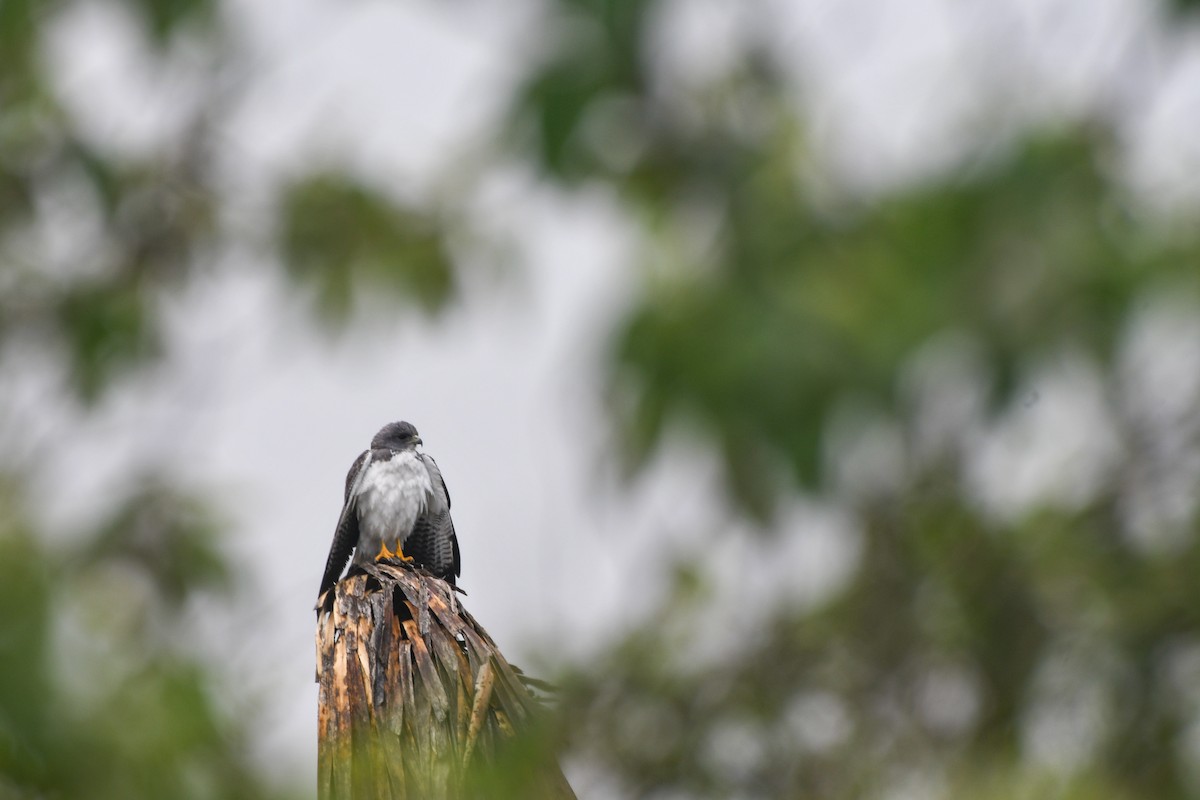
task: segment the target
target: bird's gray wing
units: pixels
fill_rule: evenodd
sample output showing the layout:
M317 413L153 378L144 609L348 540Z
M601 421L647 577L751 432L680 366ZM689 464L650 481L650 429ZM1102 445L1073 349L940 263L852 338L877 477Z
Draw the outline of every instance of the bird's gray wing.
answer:
M432 490L424 512L417 519L412 532L405 542L405 553L413 557L416 563L453 585L456 577L461 574L460 552L450 512L450 497L440 470L433 458L425 454L419 454L430 476Z
M350 558L359 538L359 524L357 510L357 500L358 490L371 460L371 451L368 450L359 455L348 472L345 487L344 504L335 531L322 579L318 597L334 586Z

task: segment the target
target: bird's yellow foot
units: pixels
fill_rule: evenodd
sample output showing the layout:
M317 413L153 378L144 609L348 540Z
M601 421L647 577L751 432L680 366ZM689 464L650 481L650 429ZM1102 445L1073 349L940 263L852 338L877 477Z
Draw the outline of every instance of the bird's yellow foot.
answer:
M395 552L393 552L387 548L386 543L381 542L380 552L375 557L375 562L394 558L407 563L411 563L414 560L413 557L404 555L402 548L399 542Z

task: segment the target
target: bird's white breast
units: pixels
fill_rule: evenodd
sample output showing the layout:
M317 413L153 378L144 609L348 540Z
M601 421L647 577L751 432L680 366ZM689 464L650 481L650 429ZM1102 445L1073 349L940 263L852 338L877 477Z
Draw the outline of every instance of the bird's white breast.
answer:
M387 461L373 461L367 468L357 493L357 505L360 528L360 538L355 560L372 558L378 551L380 542L385 542L393 549L397 541L403 542L411 532L417 518L425 509L432 491L431 479L427 469L414 451L406 450L395 454Z

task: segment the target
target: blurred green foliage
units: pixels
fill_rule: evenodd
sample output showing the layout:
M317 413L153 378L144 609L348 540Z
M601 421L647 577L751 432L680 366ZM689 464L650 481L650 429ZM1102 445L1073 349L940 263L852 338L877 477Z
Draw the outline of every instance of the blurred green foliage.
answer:
M344 322L353 309L354 293L376 288L412 297L429 311L438 309L450 299L454 288L453 272L443 239L444 233L431 217L401 207L343 175L315 175L286 190L281 243L286 264L297 281L315 287L319 307L330 320Z
M721 629L705 576L730 570L701 556L684 558L666 604L598 661L567 674L564 703L571 747L596 761L628 797L862 797L866 796L1179 798L1195 796L1200 762L1193 750L1200 596L1190 576L1199 565L1194 513L1178 548L1157 553L1138 543L1128 514L1139 459L1167 445L1198 454L1191 428L1150 434L1131 406L1118 364L1132 320L1151 293L1167 291L1197 312L1194 275L1200 247L1192 224L1173 226L1136 209L1112 176L1116 137L1104 125L1070 125L1029 133L937 180L866 199L839 198L814 184L801 121L783 101L778 71L753 43L728 80L691 98L663 98L644 77L647 32L613 34L603 21L611 6L585 5L582 41L606 51L597 58L583 44L554 51L527 82L513 116L519 130L541 129L525 152L552 180L609 183L642 225L648 279L644 291L614 337L612 374L617 420L636 464L646 461L670 428L698 431L723 458L730 495L754 519L770 521L782 496L810 490L849 511L863 540L847 583L817 607L782 605L750 631ZM933 456L920 450L922 409L911 407L911 367L925 347L948 336L972 343L985 399L982 424L996 424L1018 401L1013 392L1034 364L1080 352L1103 373L1103 398L1125 461L1081 507L1003 519L980 503L968 459L975 432ZM832 431L849 407L866 409L898 431L898 473L885 488L847 487ZM622 140L597 135L615 98L622 109ZM563 18L579 29L577 3L561 2ZM566 101L545 87L587 86ZM695 656L724 638L730 642L717 656Z
M823 431L833 406L850 393L885 408L896 405L898 376L911 354L941 331L953 330L981 343L1002 400L1018 368L1030 358L1069 345L1084 347L1107 362L1138 288L1156 281L1186 278L1200 252L1196 242L1143 242L1147 232L1122 209L1115 192L1096 171L1096 147L1084 137L1033 140L998 164L982 165L974 175L902 194L827 219L814 211L788 178L788 159L769 146L705 190L723 199L723 214L707 271L684 271L651 287L626 324L616 346L619 370L636 392L626 423L638 452L647 452L657 442L665 419L686 410L712 428L741 501L762 513L768 500L754 492L775 484L758 470L774 462L754 455L761 450L782 458L805 484L818 485Z
M641 59L641 38L645 25L647 11L654 5L646 0L564 0L557 9L561 14L547 63L525 86L519 107L529 116L542 163L550 173L561 179L580 179L594 173L602 164L585 145L579 131L587 123L587 115L606 100L643 92L647 86Z
M1186 798L1200 793L1200 590L1194 513L1177 522L1175 545L1155 550L1131 534L1130 495L1157 468L1184 475L1199 446L1191 429L1148 430L1118 363L1135 317L1151 292L1193 301L1198 245L1192 218L1173 228L1134 205L1112 176L1123 133L1106 121L1029 131L923 183L864 198L818 186L806 126L767 47L754 40L727 77L684 98L665 94L647 49L661 4L644 0L556 0L544 52L512 99L507 152L553 183L610 186L641 237L646 284L611 338L613 417L635 464L644 463L673 427L696 432L721 458L738 511L770 523L781 504L806 491L841 507L855 523L857 559L847 582L820 603L783 605L727 630L713 613L710 557L681 557L662 605L593 658L566 671L557 727L574 755L631 797L858 797L903 794L975 798ZM0 491L0 798L273 797L246 754L247 710L175 633L196 599L227 594L234 586L206 500L151 480L65 549L50 547L28 514L19 473ZM53 343L80 399L93 403L162 356L159 308L240 234L220 225L223 198L213 188L214 121L227 109L228 82L215 69L177 143L136 156L110 154L67 113L46 75L43 30L68 3L49 0L0 1L0 347L23 339ZM969 343L977 357L985 426L1003 421L1028 370L1061 352L1076 352L1098 371L1099 395L1122 456L1085 497L1005 517L984 507L969 465L978 430L932 455L921 450L921 415L906 387L915 358L947 335ZM272 247L327 321L350 323L359 297L383 290L432 313L453 299L458 281L450 246L457 209L402 203L348 175L323 169L282 188ZM217 4L203 0L129 0L151 53L167 61L184 37L219 66L237 62ZM886 487L847 487L834 430L849 404L864 407L896 431L899 472ZM100 230L78 260L60 264L32 233L49 224L46 197L65 186ZM537 747L486 781L521 787L521 766L542 757ZM1145 34L1178 44L1176 30ZM5 462L9 476L34 466Z
M662 786L678 787L694 796L853 797L886 795L909 773L922 776L950 797L1191 797L1194 791L1187 755L1178 749L1194 722L1193 685L1181 684L1172 674L1181 656L1193 656L1200 619L1200 591L1191 577L1200 565L1200 547L1193 543L1172 558L1144 559L1123 545L1104 513L1039 516L1013 530L996 529L941 488L909 492L903 514L894 506L874 508L864 516L865 540L861 566L848 588L819 611L780 611L749 645L726 653L717 663L693 663L681 645L699 627L705 636L738 636L736 631L713 631L705 605L679 601L695 590L684 590L647 625L564 688L566 716L589 724L568 734L575 745L601 759L604 768L622 776L630 796L651 796ZM1089 742L1095 731L1067 727L1057 732L1066 740L1046 741L1046 762L1028 739L1030 726L1071 719L1085 701L1100 704L1099 739L1080 765L1064 772L1054 769L1051 748Z
M49 26L66 3L17 1L0 7L0 260L7 280L0 296L0 344L17 333L59 341L79 398L93 403L115 378L159 354L160 334L157 307L162 292L178 287L200 253L213 242L215 197L207 181L206 105L191 120L186 135L165 151L133 160L107 154L77 126L50 87L43 57L37 46L42 26ZM63 224L50 218L51 194L62 185L71 185L80 216L94 215L100 223L100 235L67 264L29 247L45 229ZM143 14L153 5L165 15L152 21L157 36L168 37L184 19L198 14L208 3L157 4L146 2L135 6Z
M112 379L158 353L157 293L184 274L197 252L211 240L213 197L201 177L206 161L204 132L208 104L202 104L187 133L171 150L131 162L102 152L81 130L53 91L42 44L45 32L71 4L54 0L8 0L0 5L0 265L8 276L0 303L0 342L15 332L60 336L80 398L93 402ZM88 201L103 223L103 234L83 259L50 278L47 266L27 257L14 240L45 221L39 204L51 186L64 181L77 182L76 198ZM137 0L128 5L164 57L172 35L191 24L211 21L216 7L208 0ZM218 101L214 90L208 100Z
M136 12L139 19L143 20L152 40L159 46L165 45L176 31L190 26L209 30L217 11L216 3L211 0L126 0L127 4Z
M230 578L216 547L216 522L208 518L207 503L153 483L135 492L100 525L100 535L88 546L64 552L41 543L24 510L17 483L5 481L0 526L0 660L0 798L265 798L282 796L259 777L247 751L246 720L235 717L229 691L185 645L192 637L185 627L186 600L226 590Z

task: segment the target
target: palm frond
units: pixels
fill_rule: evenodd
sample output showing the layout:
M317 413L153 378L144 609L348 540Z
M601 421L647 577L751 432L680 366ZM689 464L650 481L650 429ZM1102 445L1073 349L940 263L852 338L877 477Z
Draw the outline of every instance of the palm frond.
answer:
M319 743L318 785L320 798L438 798L481 797L575 798L553 755L543 702L526 687L542 685L509 664L487 632L462 605L450 584L418 571L379 563L363 574L344 579L320 607L316 633Z

